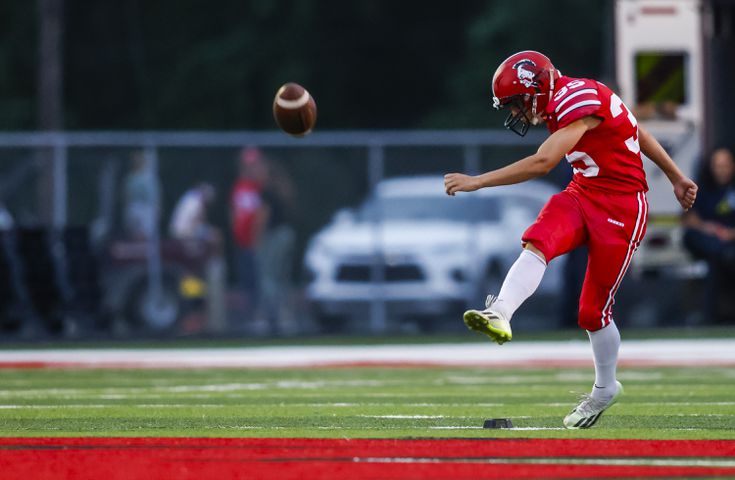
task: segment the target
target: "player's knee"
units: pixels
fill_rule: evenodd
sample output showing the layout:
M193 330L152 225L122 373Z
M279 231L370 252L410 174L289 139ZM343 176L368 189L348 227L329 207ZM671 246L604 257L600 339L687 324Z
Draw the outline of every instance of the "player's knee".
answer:
M603 327L602 318L602 312L598 309L584 306L580 306L578 314L578 325L582 328L589 331L597 331Z
M543 252L532 243L532 242L529 241L525 243L524 248L535 254L537 256L545 263L548 263L546 257Z

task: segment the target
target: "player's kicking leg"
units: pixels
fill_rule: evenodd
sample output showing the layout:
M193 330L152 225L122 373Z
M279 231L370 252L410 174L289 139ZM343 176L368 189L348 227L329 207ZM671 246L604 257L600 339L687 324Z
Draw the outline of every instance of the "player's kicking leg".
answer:
M464 313L463 318L464 322L469 329L488 336L492 340L500 345L512 339L512 330L509 321L491 308L496 299L494 295L488 295L486 302L486 308L483 310L469 310Z
M583 215L573 193L566 190L552 196L541 211L535 223L526 230L523 235L524 249L507 274L497 298L491 297L484 310L470 310L464 313L464 321L469 329L485 335L497 343L501 344L512 339L511 317L523 302L535 292L544 274L548 261L581 245L586 239Z
M469 310L465 312L463 318L466 325L469 329L485 335L498 344L502 344L512 339L511 318L516 309L536 290L542 278L546 268L546 263L541 253L532 244L528 244L507 274L497 298L492 296L488 296L484 310Z

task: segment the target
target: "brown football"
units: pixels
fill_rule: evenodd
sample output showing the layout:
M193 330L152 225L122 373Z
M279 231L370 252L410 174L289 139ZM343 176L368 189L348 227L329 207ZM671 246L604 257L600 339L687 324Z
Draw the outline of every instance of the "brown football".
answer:
M317 109L316 104L313 98L305 88L298 84L294 83L286 83L278 89L273 102L273 112L276 122L281 129L287 133L294 136L303 136L307 134L314 128L317 117Z

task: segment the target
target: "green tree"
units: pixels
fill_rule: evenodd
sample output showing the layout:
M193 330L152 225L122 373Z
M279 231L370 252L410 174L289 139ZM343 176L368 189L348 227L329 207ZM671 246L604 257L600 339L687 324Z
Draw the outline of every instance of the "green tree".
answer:
M0 130L34 129L36 118L36 84L37 32L35 2L0 2Z
M525 0L520 4L516 2L489 2L484 10L467 25L464 49L466 58L456 70L447 72L445 76L451 96L445 105L441 105L421 123L425 126L440 128L457 128L498 127L503 115L492 113L492 77L498 65L511 54L524 50L537 50L549 56L559 70L566 74L581 77L597 77L604 71L603 58L603 26L606 3L571 0Z
M65 2L64 79L65 126L70 129L274 129L270 106L277 87L290 80L304 84L318 100L320 129L383 128L477 128L497 125L490 111L490 79L497 64L511 52L534 48L546 52L564 73L597 77L601 71L602 31L607 2L527 0L522 2L473 0L458 1L304 0L165 0L159 1L127 0L123 2ZM0 129L36 129L37 40L36 1L0 3Z

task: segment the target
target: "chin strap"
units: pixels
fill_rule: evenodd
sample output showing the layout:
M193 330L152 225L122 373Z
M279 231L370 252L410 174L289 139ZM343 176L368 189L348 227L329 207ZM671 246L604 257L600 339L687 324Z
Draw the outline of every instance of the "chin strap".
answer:
M551 101L554 95L555 87L555 74L556 70L552 67L549 71L550 79L550 84L549 97L548 102L552 102Z

